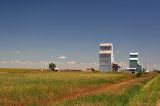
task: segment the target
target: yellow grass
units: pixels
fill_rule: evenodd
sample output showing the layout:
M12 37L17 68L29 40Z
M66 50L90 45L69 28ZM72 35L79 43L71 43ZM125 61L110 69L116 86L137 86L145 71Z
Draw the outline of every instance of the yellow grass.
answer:
M122 73L116 74L118 73L110 73L106 74L102 73L94 73L74 72L41 72L38 70L15 69L0 69L0 105L6 106L15 105L28 105L26 106L35 105L33 106L38 105L36 106L43 105L47 105L49 101L53 101L57 99L55 98L60 98L64 96L80 90L87 89L85 88L90 89L98 87L105 84L114 83L128 79L130 77L126 74Z

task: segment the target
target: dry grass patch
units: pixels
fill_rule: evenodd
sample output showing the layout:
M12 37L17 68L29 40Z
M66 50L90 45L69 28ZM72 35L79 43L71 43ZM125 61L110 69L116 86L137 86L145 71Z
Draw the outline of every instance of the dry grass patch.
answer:
M89 92L92 91L92 92L100 86L111 83L114 83L128 79L129 75L121 73L110 73L106 74L102 73L85 73L81 72L77 73L71 72L62 72L58 73L50 72L44 72L44 73L34 70L34 72L25 70L21 70L13 69L14 70L8 69L10 70L4 69L0 69L0 72L4 74L0 74L0 106L6 106L15 105L15 106L19 105L30 106L32 105L37 106L50 104L50 102L53 103L53 101L57 101L57 99L61 99L71 97L75 98L75 95L85 94L85 92Z
M160 100L158 101L156 106L160 106Z

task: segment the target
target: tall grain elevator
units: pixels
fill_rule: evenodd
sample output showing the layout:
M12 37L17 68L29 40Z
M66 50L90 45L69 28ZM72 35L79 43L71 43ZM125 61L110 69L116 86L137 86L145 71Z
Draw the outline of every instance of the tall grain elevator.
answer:
M114 60L113 47L112 43L102 43L100 44L99 59L99 70L102 72L108 72L112 71L112 64Z

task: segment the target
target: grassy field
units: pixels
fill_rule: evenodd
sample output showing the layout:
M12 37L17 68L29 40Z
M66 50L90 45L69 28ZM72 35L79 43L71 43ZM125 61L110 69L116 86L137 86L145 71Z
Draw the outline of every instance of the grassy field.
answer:
M0 69L0 106L45 106L43 105L50 106L55 106L53 105L62 106L76 106L74 105L83 106L122 106L129 105L133 106L138 105L142 105L147 98L150 104L157 105L160 98L160 85L157 84L160 83L160 76L153 74L149 75L145 75L139 78L137 78L133 75L128 74L124 73L104 73L94 72L96 73L88 72L50 72L44 71L46 72L40 72L39 70L17 69ZM145 95L150 95L149 98Z
M160 106L160 76L158 76L148 82L145 86L143 86L139 92L135 95L132 101L130 101L129 105L132 106L157 106L155 105Z

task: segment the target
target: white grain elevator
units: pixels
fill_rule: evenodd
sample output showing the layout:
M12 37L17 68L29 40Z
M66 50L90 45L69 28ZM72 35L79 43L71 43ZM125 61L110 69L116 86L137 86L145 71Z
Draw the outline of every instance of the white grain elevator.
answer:
M114 60L113 47L112 43L102 43L100 44L99 59L99 70L102 72L108 72L112 71L112 64Z

